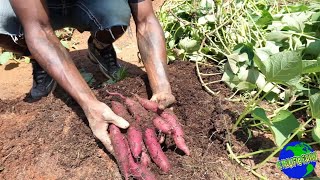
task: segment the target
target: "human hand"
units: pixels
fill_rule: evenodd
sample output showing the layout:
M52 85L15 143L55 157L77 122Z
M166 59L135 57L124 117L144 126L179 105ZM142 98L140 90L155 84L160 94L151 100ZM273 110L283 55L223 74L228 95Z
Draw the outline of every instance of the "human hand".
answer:
M159 109L163 110L171 105L176 102L176 100L174 96L173 96L171 92L159 92L161 93L157 93L152 96L150 100L155 102L159 104Z
M101 102L98 101L94 103L89 103L88 107L84 108L83 108L87 118L89 122L89 125L95 137L101 141L102 143L111 154L114 154L113 146L112 146L110 138L108 131L107 132L110 123L111 123L121 128L125 129L129 127L129 123L124 119L121 117L117 115L105 104Z

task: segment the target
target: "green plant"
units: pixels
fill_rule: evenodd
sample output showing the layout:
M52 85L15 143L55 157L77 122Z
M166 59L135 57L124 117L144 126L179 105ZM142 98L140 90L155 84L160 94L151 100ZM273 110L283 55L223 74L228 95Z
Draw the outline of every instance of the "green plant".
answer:
M106 82L109 84L113 84L122 80L126 78L128 75L127 69L125 67L121 67L116 73L114 79L110 79Z
M238 100L234 98L241 96L246 107L233 126L232 132L235 132L239 127L248 131L261 131L272 134L277 147L250 153L245 155L235 155L232 151L232 142L229 142L228 149L230 156L244 166L240 159L265 152L273 151L269 157L254 167L246 168L252 170L261 167L294 137L302 138L307 136L314 139L315 143L320 143L320 123L319 116L320 78L320 38L320 7L318 1L304 1L299 3L286 1L271 1L259 0L231 1L193 0L179 1L168 0L159 13L165 32L169 57L171 61L176 59L196 61L197 72L201 82L207 91L214 95L217 93L206 85L222 81L205 82L202 76L214 76L220 73L206 74L200 72L199 65L212 61L220 70L223 75L221 80L234 90L239 96L232 95L228 100ZM274 104L278 107L273 111L266 112L260 105L261 100ZM294 116L297 111L304 111L308 119L301 122ZM260 177L257 173L253 173Z

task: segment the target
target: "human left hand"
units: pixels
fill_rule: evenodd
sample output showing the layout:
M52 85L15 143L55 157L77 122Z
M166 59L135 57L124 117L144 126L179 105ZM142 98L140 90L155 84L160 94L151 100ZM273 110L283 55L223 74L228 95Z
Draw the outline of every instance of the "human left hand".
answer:
M159 109L163 110L170 106L171 105L176 102L176 100L174 96L173 96L171 92L162 92L154 94L150 100L158 103L159 105Z

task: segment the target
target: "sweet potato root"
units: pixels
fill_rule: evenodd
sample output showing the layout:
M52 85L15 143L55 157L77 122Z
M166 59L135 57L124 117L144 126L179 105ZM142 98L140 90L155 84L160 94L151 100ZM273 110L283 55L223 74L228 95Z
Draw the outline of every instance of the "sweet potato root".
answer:
M109 92L107 91L108 94L113 96L117 96L121 98L121 99L125 101L125 103L127 106L131 114L132 114L136 121L140 122L141 118L146 114L146 111L139 102L133 100L133 99L126 97L119 93Z
M125 137L121 132L119 128L112 124L109 127L110 136L112 144L114 148L115 156L116 159L120 170L125 179L128 179L130 174L130 164L128 160L128 157L132 156L131 155L129 148L128 143Z
M138 127L136 123L133 123L128 129L127 134L130 150L131 148L132 155L136 158L137 158L141 155L142 151L143 141L142 136L142 132L139 126Z
M142 137L142 132L140 127L137 123L133 121L131 116L124 105L118 102L114 101L111 102L112 107L111 107L114 112L115 113L125 119L131 124L127 131L128 139L129 146L134 157L137 158L141 155L143 142Z
M166 156L163 152L159 143L158 143L155 131L153 128L147 128L144 132L144 141L148 151L152 159L160 168L162 170L167 173L170 169L170 165L168 160Z
M177 147L182 150L185 154L189 156L190 154L189 148L187 146L184 139L184 133L182 128L178 122L178 118L177 117L172 111L167 109L161 113L161 117L171 125L172 129L173 138L175 142Z
M145 166L137 164L132 157L133 156L129 156L128 159L129 162L131 175L136 179L141 180L155 180L156 178L154 174Z
M169 135L170 134L172 133L172 128L169 123L162 119L162 118L158 116L154 118L153 121L154 126L159 130L164 133Z
M134 94L134 95L140 104L146 109L156 113L160 111L158 104L158 103L151 101L147 99L143 98L136 94Z

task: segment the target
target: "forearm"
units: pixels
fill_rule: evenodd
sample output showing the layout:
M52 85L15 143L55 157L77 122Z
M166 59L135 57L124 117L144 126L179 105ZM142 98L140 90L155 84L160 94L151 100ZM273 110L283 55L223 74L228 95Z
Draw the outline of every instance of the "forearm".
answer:
M170 82L169 84L167 73L167 62L165 41L162 29L158 21L154 18L150 18L150 20L146 20L146 22L137 25L137 38L139 50L148 75L149 82L152 90L154 94L161 92L166 92L171 93Z
M33 56L37 61L59 84L63 88L77 101L80 106L84 107L86 103L87 103L96 99L94 95L78 71L68 53L65 48L61 45L58 39L55 35L52 29L48 28L35 28L30 32L26 32L26 41L27 45Z

